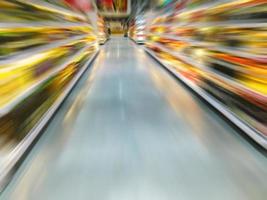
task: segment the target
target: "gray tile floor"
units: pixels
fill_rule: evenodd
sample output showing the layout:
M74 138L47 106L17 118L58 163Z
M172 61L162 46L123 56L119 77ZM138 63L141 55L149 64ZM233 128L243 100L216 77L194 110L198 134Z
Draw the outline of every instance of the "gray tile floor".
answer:
M206 200L210 199L215 200L267 200L267 159L238 134L217 115L170 76L154 61L127 39L114 38L105 45L93 66L83 77L18 171L12 181L0 197L0 199L23 200L152 200L188 200L193 199Z

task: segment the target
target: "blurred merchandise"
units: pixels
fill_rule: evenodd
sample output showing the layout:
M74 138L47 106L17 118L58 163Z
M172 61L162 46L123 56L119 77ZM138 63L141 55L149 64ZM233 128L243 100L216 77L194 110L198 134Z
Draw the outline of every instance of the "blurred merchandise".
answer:
M252 130L254 135L249 135L255 139L259 137L266 140L267 134L267 22L267 2L258 0L215 1L211 0L186 0L177 2L171 9L167 7L163 15L155 14L151 17L152 21L150 22L146 45L150 52L155 56L166 66L191 87L205 98L222 108L228 116L233 116L245 126Z
M131 19L130 26L128 32L129 37L139 44L143 44L145 42L146 38L145 27L146 29L146 23L145 16L141 15L137 15L132 21Z
M124 27L121 21L117 20L118 21L111 21L109 22L111 34L116 35L123 35L124 33Z
M72 22L78 22L78 23L87 21L86 17L79 13L74 12L69 9L65 9L61 7L55 6L49 3L45 3L45 1L35 0L0 0L0 23L6 23L10 22L17 23L21 23L38 22L38 24L48 22L52 22L54 23L59 22L63 23Z
M74 41L76 37L80 35L85 35L89 40L89 36L93 41L95 36L92 33L92 27L85 25L81 25L59 26L48 25L42 26L28 26L30 27L18 25L2 27L0 29L0 59L7 59L7 56L12 56L20 54L21 52L30 51L34 49L39 49L36 47L43 47L47 46L46 44L52 45L51 43L63 42L65 39L73 37Z
M98 16L97 27L98 25L98 38L99 44L105 44L105 43L109 38L110 37L109 34L109 30L108 32L109 27L108 24L107 24L102 16Z

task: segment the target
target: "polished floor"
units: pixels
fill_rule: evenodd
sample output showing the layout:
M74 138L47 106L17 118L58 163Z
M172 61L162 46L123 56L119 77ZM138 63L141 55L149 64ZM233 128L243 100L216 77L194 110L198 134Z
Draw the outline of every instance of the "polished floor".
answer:
M113 38L104 46L95 62L85 74L21 166L12 181L1 195L0 199L23 200L189 200L267 200L267 158L236 132L206 105L200 101L164 70L141 49L127 39L119 38Z

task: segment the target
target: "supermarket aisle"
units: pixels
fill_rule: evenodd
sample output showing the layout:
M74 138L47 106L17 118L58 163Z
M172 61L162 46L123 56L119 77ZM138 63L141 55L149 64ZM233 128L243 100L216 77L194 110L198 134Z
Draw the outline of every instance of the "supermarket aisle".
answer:
M113 38L102 50L93 67L83 78L54 119L0 198L0 199L41 200L73 200L130 200L217 199L243 199L264 200L267 195L267 158L256 150L204 104L198 100L171 77L140 49L135 48L132 42L125 39Z

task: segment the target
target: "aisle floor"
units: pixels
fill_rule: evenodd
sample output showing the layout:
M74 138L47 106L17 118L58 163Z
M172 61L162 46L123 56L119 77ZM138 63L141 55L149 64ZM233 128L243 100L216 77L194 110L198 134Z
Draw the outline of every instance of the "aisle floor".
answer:
M23 200L151 200L188 200L192 199L205 200L209 199L216 200L265 200L267 196L267 158L236 132L206 105L194 96L145 53L142 48L138 48L132 41L122 38L113 38L102 49L95 62L85 74L52 121L15 175L13 179L1 196L0 199Z

